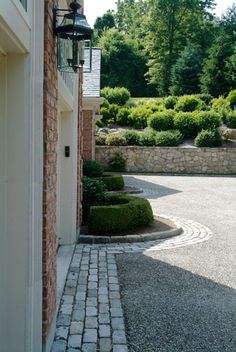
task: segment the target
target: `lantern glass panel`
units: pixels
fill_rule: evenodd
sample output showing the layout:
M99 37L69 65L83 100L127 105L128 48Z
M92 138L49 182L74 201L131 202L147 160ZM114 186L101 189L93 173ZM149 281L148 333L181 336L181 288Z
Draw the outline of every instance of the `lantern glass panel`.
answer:
M58 39L58 68L60 71L73 72L76 70L74 69L78 67L78 42L68 39L61 38L59 34Z

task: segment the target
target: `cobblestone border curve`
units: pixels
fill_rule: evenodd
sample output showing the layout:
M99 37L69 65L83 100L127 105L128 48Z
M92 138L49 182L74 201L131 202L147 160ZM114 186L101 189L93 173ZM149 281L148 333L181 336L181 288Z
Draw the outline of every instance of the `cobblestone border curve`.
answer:
M171 216L161 215L161 217L169 219L176 223L177 227L182 227L183 231L181 235L172 238L153 241L145 243L87 245L77 244L70 266L61 302L57 319L57 326L55 338L51 352L128 352L124 321L124 317L121 302L120 291L115 254L123 253L164 250L176 248L199 243L206 241L212 236L211 230L203 225L193 221Z

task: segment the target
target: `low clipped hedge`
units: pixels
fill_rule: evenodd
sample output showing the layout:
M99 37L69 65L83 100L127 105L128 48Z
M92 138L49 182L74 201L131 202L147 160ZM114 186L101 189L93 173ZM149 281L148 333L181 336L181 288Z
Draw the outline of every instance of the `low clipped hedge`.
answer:
M198 147L209 147L211 148L215 147L219 147L221 146L223 142L222 137L219 130L217 129L213 130L203 130L199 133L195 139L195 145Z
M84 160L83 163L83 176L90 177L98 177L102 176L103 172L104 171L102 166L101 165L101 164L94 160Z
M140 227L150 225L153 221L154 218L151 206L148 200L141 198L118 194L109 195L109 201L110 205L98 206L94 206L90 208L89 220L88 223L89 233L95 235L101 235L108 234L110 235L119 233L120 234L124 233L127 231L134 230Z
M121 175L103 175L102 177L96 178L100 181L104 183L108 191L115 191L122 190L124 187L125 186L123 176Z
M152 115L149 120L149 126L155 130L158 131L164 131L171 130L173 127L174 111L172 110L166 110L168 111L161 112L157 112Z

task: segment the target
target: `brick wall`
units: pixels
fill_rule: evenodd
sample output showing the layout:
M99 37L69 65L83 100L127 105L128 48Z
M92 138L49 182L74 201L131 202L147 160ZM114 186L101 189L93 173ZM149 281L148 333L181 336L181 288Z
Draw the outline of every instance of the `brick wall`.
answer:
M81 206L82 200L82 181L81 183L83 164L82 158L83 142L83 123L82 112L82 108L83 88L82 90L83 82L83 71L81 68L79 71L79 84L78 105L78 150L77 171L77 229L79 229L82 219L82 204Z
M95 126L94 115L92 110L83 110L83 155L83 159L90 159L94 160L95 156Z
M58 93L57 89L58 84L57 71L57 54L56 41L53 32L52 24L53 18L52 8L54 3L56 6L56 1L49 0L45 0L45 27L44 50L44 173L43 196L43 342L45 343L49 334L56 307L56 220L57 194L56 196L57 184L57 153L58 131L58 113L57 109Z

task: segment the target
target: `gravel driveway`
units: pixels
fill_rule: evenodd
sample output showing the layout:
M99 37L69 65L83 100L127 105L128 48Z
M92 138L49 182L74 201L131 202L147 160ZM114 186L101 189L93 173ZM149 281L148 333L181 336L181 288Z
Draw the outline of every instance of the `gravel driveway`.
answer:
M128 342L130 352L224 352L236 352L236 178L232 177L158 176L125 176L127 185L141 187L145 191L144 196L151 201L155 213L171 215L190 219L201 223L209 227L213 233L212 239L204 243L171 250L152 252L146 252L139 254L124 254L116 256L122 293L122 303L124 308Z

